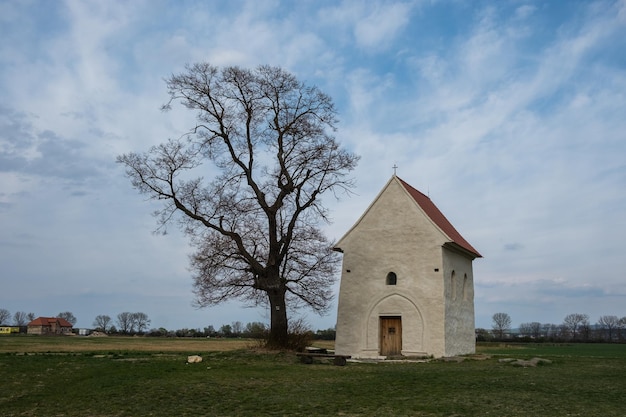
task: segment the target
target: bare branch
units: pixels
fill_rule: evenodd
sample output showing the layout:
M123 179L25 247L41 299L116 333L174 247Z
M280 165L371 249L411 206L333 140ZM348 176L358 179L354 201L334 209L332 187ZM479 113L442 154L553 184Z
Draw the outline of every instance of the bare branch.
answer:
M253 305L270 304L272 320L271 338L282 338L287 332L286 310L306 306L319 313L326 311L332 296L330 289L337 273L338 259L330 249L331 245L319 229L319 224L328 221L328 212L319 199L325 193L349 192L354 186L353 180L346 175L356 167L359 157L339 146L332 134L336 130L337 116L332 99L315 87L306 85L281 68L264 66L251 70L234 67L219 69L207 63L187 65L185 71L166 79L170 99L162 108L167 111L176 102L197 113L197 123L186 135L152 148L145 154L131 153L117 157L138 192L165 203L156 213L160 229L176 219L179 226L190 238L195 251L190 257L197 306L206 306L237 298ZM207 180L205 174L220 171Z

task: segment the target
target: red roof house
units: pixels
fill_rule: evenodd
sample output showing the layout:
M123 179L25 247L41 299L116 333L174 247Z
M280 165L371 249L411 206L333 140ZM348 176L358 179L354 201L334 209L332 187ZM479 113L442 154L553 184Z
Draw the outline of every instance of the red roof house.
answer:
M27 324L27 334L53 335L56 334L60 335L63 334L71 334L73 325L63 318L49 317L39 317Z

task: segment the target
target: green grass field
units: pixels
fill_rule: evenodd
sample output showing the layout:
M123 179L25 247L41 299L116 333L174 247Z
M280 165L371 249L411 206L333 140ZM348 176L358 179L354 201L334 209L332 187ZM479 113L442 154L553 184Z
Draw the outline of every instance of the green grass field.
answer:
M493 345L479 346L479 353L491 356L485 360L466 360L460 363L439 361L424 363L350 363L342 368L323 361L308 365L300 364L294 353L264 352L257 349L254 341L132 338L55 338L0 336L0 416L339 416L624 416L626 385L626 345L537 345L515 346ZM533 368L514 367L498 360L506 357L526 359L537 357L549 359L553 363ZM200 354L205 359L200 364L185 364L188 354Z

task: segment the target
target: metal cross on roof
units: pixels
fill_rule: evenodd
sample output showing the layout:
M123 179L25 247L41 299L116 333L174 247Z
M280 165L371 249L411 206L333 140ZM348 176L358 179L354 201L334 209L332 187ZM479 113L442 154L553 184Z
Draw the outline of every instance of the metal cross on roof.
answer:
M394 171L394 176L396 175L396 171L398 167L394 162L394 166L392 167Z

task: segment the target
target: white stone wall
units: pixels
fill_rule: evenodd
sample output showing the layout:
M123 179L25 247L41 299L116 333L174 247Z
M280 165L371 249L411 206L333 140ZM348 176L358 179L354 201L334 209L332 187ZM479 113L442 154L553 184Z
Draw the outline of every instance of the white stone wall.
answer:
M446 298L445 319L445 356L451 356L475 353L475 328L474 305L474 288L473 281L472 260L461 252L444 246L443 250L445 293Z
M398 181L394 177L357 224L336 244L344 253L338 309L336 352L357 357L379 357L379 316L385 315L402 317L403 341L403 355L427 354L439 357L447 354L445 343L447 335L445 320L448 311L444 300L445 284L442 245L448 240L443 234L422 211ZM397 285L386 285L386 276L391 270L397 274Z

